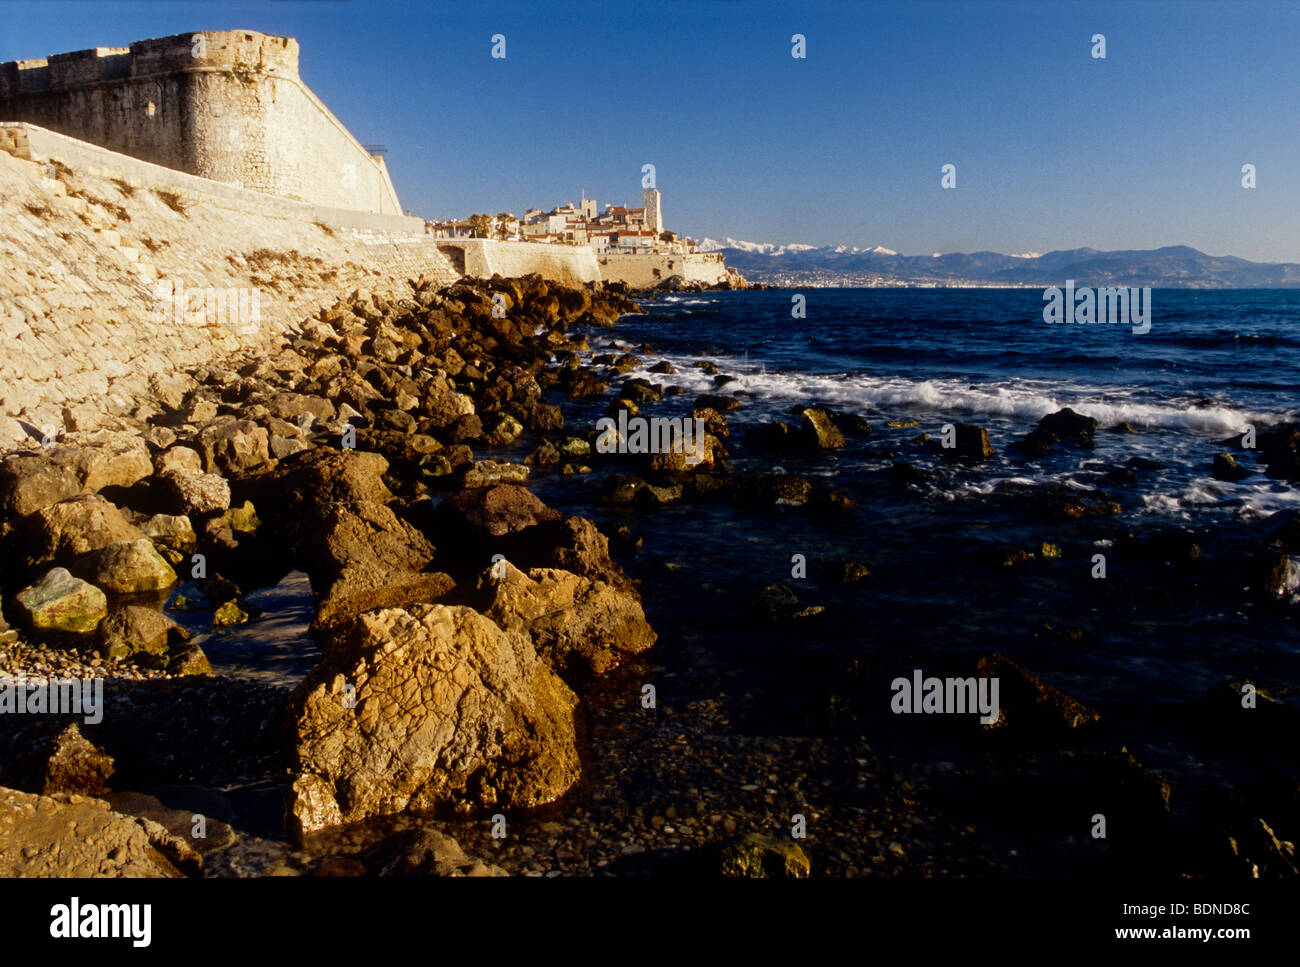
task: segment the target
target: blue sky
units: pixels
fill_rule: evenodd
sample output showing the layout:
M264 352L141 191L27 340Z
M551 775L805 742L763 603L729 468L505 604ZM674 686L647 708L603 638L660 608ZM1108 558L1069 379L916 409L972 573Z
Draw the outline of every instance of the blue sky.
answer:
M1300 3L1269 0L1138 2L750 2L364 2L337 0L230 2L0 2L0 61L204 29L249 28L299 39L303 79L363 143L387 144L389 166L404 206L430 218L575 201L581 188L600 202L639 204L641 165L655 163L668 226L688 234L786 243L884 245L907 254L988 249L1014 253L1086 246L1108 249L1188 244L1213 254L1300 263ZM1092 34L1106 34L1107 60L1090 57ZM940 189L940 167L957 167L957 189ZM1240 187L1245 162L1257 165L1258 188ZM490 37L507 37L507 58L492 60ZM795 32L807 37L807 58L790 57Z

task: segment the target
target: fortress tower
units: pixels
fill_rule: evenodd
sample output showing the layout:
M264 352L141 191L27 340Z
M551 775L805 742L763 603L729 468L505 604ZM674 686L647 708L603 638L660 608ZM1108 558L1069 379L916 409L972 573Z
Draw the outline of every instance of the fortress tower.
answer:
M188 173L287 198L343 209L401 215L402 211L382 157L369 154L302 81L298 72L299 45L293 39L240 30L200 32L134 42L127 48L99 48L0 64L0 121L25 121L115 151Z
M653 188L643 189L643 204L645 215L645 224L647 229L653 231L657 234L664 231L664 226L661 208L661 201L660 192Z

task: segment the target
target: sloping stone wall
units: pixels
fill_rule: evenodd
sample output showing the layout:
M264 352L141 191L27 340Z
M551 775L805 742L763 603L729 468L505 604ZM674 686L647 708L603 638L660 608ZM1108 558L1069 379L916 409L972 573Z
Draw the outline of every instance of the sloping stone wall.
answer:
M26 125L4 125L0 135L0 449L29 437L32 430L63 429L66 406L80 412L80 421L128 411L157 378L290 333L307 317L353 288L390 292L408 291L407 280L423 276L445 285L459 277L417 220L343 212L274 198L165 169Z

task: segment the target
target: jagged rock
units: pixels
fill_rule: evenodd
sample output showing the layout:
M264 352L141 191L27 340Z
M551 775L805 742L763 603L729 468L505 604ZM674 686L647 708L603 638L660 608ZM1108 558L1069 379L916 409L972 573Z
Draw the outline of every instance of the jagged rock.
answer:
M189 470L171 470L159 476L164 492L169 496L172 509L181 514L204 516L224 511L229 507L231 496L229 483L220 475Z
M646 621L638 596L630 592L562 570L536 568L525 574L503 559L487 569L479 576L472 602L476 609L508 631L522 631L530 635L537 652L570 681L581 680L610 671L628 658L651 648L658 637Z
M808 878L811 873L810 861L800 846L792 841L782 840L756 833L750 833L727 844L722 848L720 868L721 874L726 877L755 878Z
M180 871L150 844L147 832L132 818L113 812L105 801L66 794L46 796L0 788L0 877L180 877ZM69 836L69 829L76 829L76 836Z
M793 427L783 422L776 422L757 426L748 430L744 438L745 448L766 452L780 453L796 449L799 443L799 436Z
M846 442L843 434L833 421L830 414L826 410L818 408L805 408L800 411L800 437L805 447L813 450L836 449L844 447Z
M426 605L407 610L393 609L360 615L333 638L322 662L291 695L293 778L289 801L291 829L298 834L381 814L449 806L456 808L526 808L556 799L574 784L580 769L574 729L575 696L536 653L526 636L504 632L488 619L467 608Z
M198 452L186 446L174 446L155 456L154 464L155 472L160 475L173 471L183 471L202 472L203 467L202 458Z
M144 655L150 658L152 663L160 664L174 644L183 643L190 635L179 625L158 611L135 605L128 605L107 617L99 626L100 653L109 658L125 658Z
M75 569L99 587L114 593L124 594L165 589L176 583L178 576L146 536L136 540L120 542L89 552L77 561Z
M967 460L983 460L993 456L995 452L989 441L988 433L985 428L970 424L960 423L955 425L954 444L953 448L943 448L941 452L945 455Z
M44 752L46 760L43 766L40 784L42 794L48 796L60 793L99 796L108 791L108 781L115 769L114 758L83 737L76 723L70 723L50 741Z
M379 609L412 606L436 602L447 596L455 587L453 579L443 572L420 572L404 569L393 569L372 561L350 564L331 578L317 597L314 626L321 629L332 629L359 613Z
M324 504L307 515L300 526L299 550L306 558L306 565L309 572L335 574L354 564L374 562L387 568L414 571L423 570L434 558L434 547L420 531L394 513L386 504L372 501Z
M1022 666L1003 655L997 653L980 659L977 666L979 677L999 679L999 716L995 722L984 724L985 729L1000 730L1014 726L1019 734L1052 734L1093 724L1101 718L1098 712L1039 679Z
M73 576L64 568L58 567L48 571L39 582L24 589L17 594L16 600L31 625L39 629L67 631L81 633L94 631L107 612L107 600L103 591L93 585Z
M87 553L120 542L141 539L145 534L129 523L118 508L99 495L88 494L60 502L41 510L27 521L28 563L38 564L56 560L70 562Z
M9 455L0 464L0 515L11 517L23 517L75 496L81 492L80 482L72 471L55 463L45 453Z
M1252 472L1239 466L1232 454L1220 453L1213 458L1212 475L1215 479L1227 482L1236 482L1252 475Z
M797 506L807 504L812 495L812 483L803 476L789 474L759 474L748 480L734 494L741 503L760 505L768 504L791 505Z
M197 542L197 536L188 517L184 515L157 514L140 523L139 528L142 534L159 544L178 550L193 548Z
M260 530L261 522L251 501L244 501L240 507L230 507L223 515L222 519L224 524L234 532L252 534Z
M49 450L50 459L56 464L66 469L76 477L83 493L96 492L106 487L128 487L153 474L153 463L146 443L139 436L109 431L66 434L59 445Z
M452 553L467 554L496 538L517 532L545 521L561 519L561 514L547 506L527 489L514 484L503 484L495 486L462 491L447 498L434 509L431 519L435 542Z
M493 427L491 431L486 434L485 441L489 447L505 447L516 441L523 432L523 426L518 420L508 414L502 416Z
M247 623L250 616L240 605L237 599L231 599L219 605L213 612L213 627L225 627Z
M382 480L389 467L388 461L380 454L358 450L337 450L326 447L317 447L282 460L277 466L242 480L241 488L269 520L302 517L318 504L333 502L367 502L386 503L392 499L392 493Z
M200 431L198 441L204 461L204 469L210 473L220 473L224 475L237 475L269 462L269 437L266 429L250 420L235 420L209 424Z
M172 658L167 667L167 672L175 676L208 675L213 674L213 669L206 655L197 644L191 643L185 646Z
M506 872L499 867L468 857L455 839L436 830L421 827L401 831L385 838L362 853L361 858L370 876L421 876L462 877L507 876Z
M462 485L466 489L489 487L505 484L521 484L530 476L530 468L522 464L513 464L502 461L483 460L475 462L463 470L460 477Z
M132 817L139 821L156 824L200 854L222 850L238 842L238 836L231 827L210 815L204 817L201 836L196 835L194 810L169 808L154 796L132 791L109 793L105 798L115 811ZM152 843L155 834L151 833L150 838ZM142 822L146 829L150 828L146 823Z

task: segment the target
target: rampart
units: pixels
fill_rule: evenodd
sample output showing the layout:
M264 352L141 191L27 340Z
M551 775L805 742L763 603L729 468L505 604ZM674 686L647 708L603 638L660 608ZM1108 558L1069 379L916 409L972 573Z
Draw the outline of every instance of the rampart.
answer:
M0 125L0 449L24 436L19 420L36 429L65 426L65 406L79 423L130 410L146 392L176 373L244 349L268 348L323 306L356 287L387 293L409 293L408 280L423 276L445 285L459 278L418 219L342 210L281 199L163 168L26 124ZM212 312L213 304L241 310Z
M28 122L101 147L183 172L285 198L339 208L387 214L402 212L382 157L368 153L301 80L298 70L298 43L292 39L242 31L204 31L136 42L125 48L99 48L0 64L0 120Z

